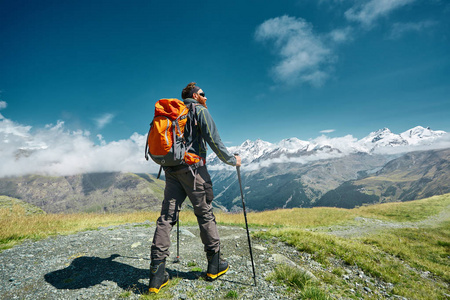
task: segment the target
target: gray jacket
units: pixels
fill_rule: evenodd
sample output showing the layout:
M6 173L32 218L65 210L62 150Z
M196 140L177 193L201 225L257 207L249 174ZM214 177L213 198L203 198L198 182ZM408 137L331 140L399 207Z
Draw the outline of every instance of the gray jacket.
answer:
M193 103L198 105L195 106L194 118L195 118L197 122L192 122L192 133L190 126L186 125L184 135L186 139L187 145L190 145L192 141L192 146L189 150L189 152L194 153L206 159L207 151L207 143L216 154L220 160L229 165L236 166L236 159L234 155L230 154L222 142L215 124L207 108L199 104L195 99L188 98L183 100L186 105Z

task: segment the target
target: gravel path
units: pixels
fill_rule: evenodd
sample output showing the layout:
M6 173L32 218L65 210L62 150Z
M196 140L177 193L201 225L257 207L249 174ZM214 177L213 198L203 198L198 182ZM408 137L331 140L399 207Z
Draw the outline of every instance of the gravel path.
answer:
M0 253L0 299L137 299L148 290L149 274L149 252L155 226L153 222L130 224L77 233L72 235L51 237L37 242L29 241ZM274 251L256 243L253 244L253 253L257 267L257 288L254 284L245 228L219 226L224 256L230 264L230 271L212 283L204 280L207 263L199 235L198 227L190 227L180 226L180 262L174 264L173 259L176 255L176 228L172 233L171 257L167 261L167 270L173 278L179 278L179 282L162 289L169 299L222 299L229 293L233 293L241 298L254 299L290 299L284 292L285 288L268 283L264 279L273 269L276 263L272 257ZM299 255L296 251L280 243L275 258Z

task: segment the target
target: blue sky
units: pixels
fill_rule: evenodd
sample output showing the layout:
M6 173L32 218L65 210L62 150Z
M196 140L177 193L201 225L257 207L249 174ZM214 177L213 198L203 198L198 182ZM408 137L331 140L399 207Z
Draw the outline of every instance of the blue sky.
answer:
M292 137L307 140L326 134L331 137L350 135L361 138L385 126L397 134L418 125L450 132L450 3L446 1L393 0L215 1L116 1L78 0L2 1L0 5L0 118L3 128L9 126L23 128L30 137L54 127L66 132L80 132L95 143L107 144L128 139L135 133L145 135L152 117L154 101L166 97L180 97L181 90L188 82L195 81L205 91L208 98L208 107L216 122L223 140L230 146L258 138L271 142Z

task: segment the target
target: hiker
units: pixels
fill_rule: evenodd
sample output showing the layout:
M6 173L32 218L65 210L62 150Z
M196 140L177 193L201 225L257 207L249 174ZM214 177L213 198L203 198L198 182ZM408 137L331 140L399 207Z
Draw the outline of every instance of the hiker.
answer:
M188 152L200 156L200 163L193 172L190 166L183 164L173 167L164 167L166 182L160 217L158 218L151 248L151 259L150 292L158 293L160 289L168 283L169 276L165 269L165 260L169 256L170 238L170 232L178 220L181 206L187 196L191 201L200 229L200 235L208 261L207 280L214 280L228 271L229 267L228 262L222 259L220 251L220 241L212 206L213 196L212 182L206 166L207 143L220 159L228 165L241 166L241 158L237 155L235 156L229 153L221 140L215 124L206 106L207 98L204 91L191 81L182 91L182 98L185 105L194 104L193 119L186 122L192 121L193 126L186 126L184 134L187 144L193 143Z

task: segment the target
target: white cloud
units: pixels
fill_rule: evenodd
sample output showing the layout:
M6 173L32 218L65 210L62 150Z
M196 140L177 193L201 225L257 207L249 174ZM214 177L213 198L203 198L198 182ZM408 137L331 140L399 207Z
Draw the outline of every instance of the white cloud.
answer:
M450 147L450 133L446 133L440 137L432 140L432 142L426 143L422 143L410 145L404 145L393 147L380 147L375 149L373 153L380 154L391 154L389 155L397 154L401 154L413 151L417 151L436 150L448 148Z
M338 152L346 155L351 153L356 152L359 147L358 144L358 139L351 135L347 135L342 137L331 138L324 135L322 135L312 140L311 141L312 145L315 145L315 147L323 147L330 146L328 147L340 150ZM331 152L332 154L336 152Z
M401 37L405 34L413 32L422 32L438 24L434 21L421 21L423 22L419 22L413 23L414 22L404 23L397 23L393 24L391 32L389 37L392 39L397 39Z
M272 41L276 53L280 59L278 63L273 69L274 75L276 79L282 82L290 84L294 84L298 82L306 82L319 87L329 76L330 65L334 62L334 56L330 48L325 45L325 41L321 37L314 34L312 25L301 18L296 18L287 16L283 16L267 20L258 27L255 34L256 40L261 42Z
M107 124L111 123L114 117L114 115L110 113L106 113L95 119L94 120L96 123L97 128L100 129L104 128Z
M352 27L347 27L345 28L341 28L333 30L329 33L329 38L333 41L337 43L340 43L349 41L353 40L353 31L354 31Z
M363 26L370 27L373 25L376 20L389 14L393 11L399 8L409 4L416 0L370 0L358 5L351 8L345 12L345 17L350 21L355 21L361 23Z
M341 28L336 28L327 33L320 33L314 32L312 24L301 18L291 17L286 15L267 20L257 27L255 33L255 39L260 42L266 42L272 49L278 60L272 69L272 75L277 82L293 85L299 83L308 83L314 86L321 86L330 76L337 59L336 53L340 44L353 41L360 31L353 25L348 25ZM417 0L352 0L353 5L345 11L346 21L358 23L367 30L375 25L376 21L416 1ZM396 38L410 31L420 31L433 26L433 22L394 24L390 38ZM331 8L338 4L347 6L350 1L344 0L320 0L320 4L329 3Z
M323 130L319 132L321 133L331 133L335 131L335 129L326 129L328 130Z
M1 163L0 170L0 177L30 174L61 175L70 175L89 172L105 172L109 171L128 172L147 172L156 173L160 167L154 163L145 161L144 150L146 136L135 133L127 139L106 143L101 136L97 136L102 144L96 145L90 138L90 132L81 130L72 132L65 129L64 122L60 121L55 125L48 125L43 128L32 130L31 126L25 126L4 118L0 123L0 159Z
M7 103L4 101L0 101L0 110L5 109L7 107ZM0 120L3 120L4 118L2 114L0 114Z

